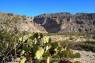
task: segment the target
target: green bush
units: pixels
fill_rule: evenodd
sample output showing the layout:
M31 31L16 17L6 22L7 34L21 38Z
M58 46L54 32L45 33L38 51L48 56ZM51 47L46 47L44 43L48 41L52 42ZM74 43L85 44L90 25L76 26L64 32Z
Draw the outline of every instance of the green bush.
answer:
M75 53L74 56L76 58L80 58L80 53Z
M90 51L95 52L95 42L87 41L88 42L81 43L79 46L83 49L87 51Z
M28 62L32 63L33 61L37 63L44 62L44 63L48 63L53 62L53 59L51 58L64 58L62 57L67 58L75 58L76 55L79 57L78 55L80 54L77 54L74 56L74 54L72 50L68 48L70 47L66 46L64 47L66 48L62 47L62 46L60 42L56 42L52 43L50 38L49 36L45 36L41 33L30 33L26 35L24 34L26 33L20 33L16 34L8 32L4 32L6 31L0 33L0 54L3 54L1 55L0 56L1 57L3 58L0 60L0 63L4 62L3 63L11 61L14 61L11 59L15 59L19 57L20 59L19 63L26 63L24 62L30 63ZM61 61L59 60L55 61L57 62ZM13 57L10 57L11 56Z
M68 49L63 51L63 56L67 58L80 58L80 53L76 53L74 54L72 50Z
M80 63L80 61L76 61L73 63Z
M63 51L63 56L67 58L74 58L74 56L73 51L72 51L68 49Z

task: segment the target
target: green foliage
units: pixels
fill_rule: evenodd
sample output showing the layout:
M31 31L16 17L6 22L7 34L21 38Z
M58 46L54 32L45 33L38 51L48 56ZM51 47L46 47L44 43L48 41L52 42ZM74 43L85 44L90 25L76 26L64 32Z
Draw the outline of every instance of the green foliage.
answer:
M49 36L45 36L41 33L30 33L26 35L23 31L23 33L13 34L15 33L5 32L1 32L0 35L0 54L2 54L1 57L4 58L1 60L7 61L14 61L11 59L14 59L18 57L21 58L19 62L22 63L26 63L24 62L30 63L34 62L33 61L37 63L44 62L42 63L47 63L54 62L54 59L57 58L64 58L62 57L67 58L73 58L81 56L77 53L75 55L71 49L70 50L68 46L65 46L65 48L62 46L60 42L56 42L52 43L50 38ZM57 59L56 62L58 62L61 60ZM9 58L10 55L12 55L12 58ZM5 58L5 60L4 59Z
M95 52L95 42L91 41L93 42L89 41L87 41L85 42L80 44L80 47L85 50Z
M13 33L8 32L6 31L2 31L4 32L0 32L0 57L3 57L3 60L0 61L7 61L4 59L8 58L8 57L11 52L14 56L15 58L16 56L16 48L17 50L16 46L18 42L18 35L16 35ZM2 55L1 56L1 54L2 54Z
M76 61L73 63L80 63L80 61Z
M79 58L80 58L80 53L76 53L75 52L74 57Z
M74 58L74 54L73 53L70 49L67 49L63 51L64 57L69 58Z
M63 54L63 56L67 58L80 58L80 54L78 53L73 53L73 51L69 49L67 49L63 51L64 56Z

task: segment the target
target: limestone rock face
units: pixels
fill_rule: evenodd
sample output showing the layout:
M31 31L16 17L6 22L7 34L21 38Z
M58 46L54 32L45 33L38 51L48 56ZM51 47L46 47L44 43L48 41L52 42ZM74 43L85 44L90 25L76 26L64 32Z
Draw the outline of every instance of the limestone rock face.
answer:
M39 24L45 28L47 32L84 32L91 33L95 32L95 13L77 13L73 15L74 14L66 13L55 13L53 14L44 14L34 17L34 23L35 21L38 25Z
M11 13L0 13L0 31L4 30L5 29L11 30L16 32L17 31L26 31L33 32L37 32L48 33L46 32L50 33L52 32L56 33L61 32L59 33L70 32L79 32L90 33L94 33L95 31L95 13L80 13L72 14L68 13L64 12L66 13L56 13L48 14L44 14L37 16L31 17L25 16L15 15Z
M8 13L0 13L0 31L6 30L10 30L14 32L20 32L24 31L33 32L39 32L46 33L46 30L41 26L33 22L33 17L22 16L16 15L10 13L6 14Z

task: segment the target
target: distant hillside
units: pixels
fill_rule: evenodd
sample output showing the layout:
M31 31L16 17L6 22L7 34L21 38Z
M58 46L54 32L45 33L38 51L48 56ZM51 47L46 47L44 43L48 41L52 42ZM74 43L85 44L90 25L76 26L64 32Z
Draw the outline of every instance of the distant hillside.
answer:
M33 19L34 18L25 16L15 15L11 13L0 13L0 31L6 30L10 30L16 32L28 31L29 32L39 32L46 33L45 29L41 26L33 22Z
M59 31L60 33L69 32L79 32L90 33L94 33L95 31L95 13L78 13L74 14L66 13L57 13L47 14L43 14L38 16L32 17L25 16L15 15L11 13L0 13L0 31L2 31L6 29L9 30L16 32L28 31L29 32L40 32L45 33L49 32L48 33L52 32L56 33L54 32L58 33Z
M69 13L55 13L51 14L44 14L37 16L34 18L34 22L36 22L38 24L42 24L42 25L47 31L48 32L82 32L91 33L95 32L95 13L77 13L73 15ZM45 25L44 23L43 25L44 21L46 21Z

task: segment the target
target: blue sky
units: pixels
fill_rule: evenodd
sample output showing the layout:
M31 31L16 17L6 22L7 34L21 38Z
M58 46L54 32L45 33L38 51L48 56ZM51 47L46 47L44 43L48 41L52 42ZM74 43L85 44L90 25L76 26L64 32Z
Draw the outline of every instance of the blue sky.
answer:
M30 16L34 16L44 13L49 13L64 12L68 12L72 13L83 12L88 13L86 12L93 13L95 12L95 0L0 0L0 12L13 13L17 14Z

